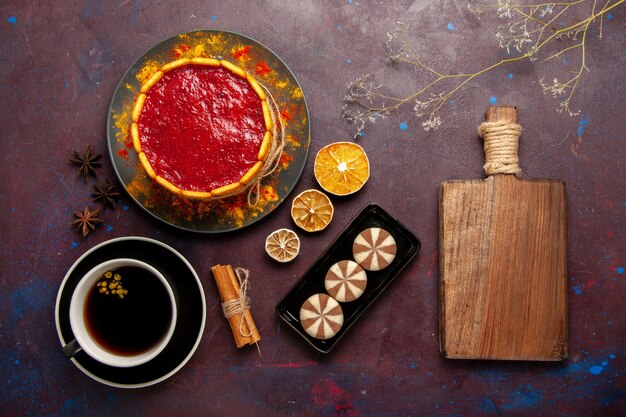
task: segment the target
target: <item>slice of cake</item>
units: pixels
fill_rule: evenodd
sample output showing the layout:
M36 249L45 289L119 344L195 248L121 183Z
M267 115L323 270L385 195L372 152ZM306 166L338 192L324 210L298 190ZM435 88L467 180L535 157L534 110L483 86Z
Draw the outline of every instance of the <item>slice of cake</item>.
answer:
M264 89L241 68L227 61L208 58L184 58L165 65L145 82L136 100L132 115L131 135L142 166L150 178L170 192L189 199L209 200L234 195L243 191L261 172L269 154L273 141L271 112Z

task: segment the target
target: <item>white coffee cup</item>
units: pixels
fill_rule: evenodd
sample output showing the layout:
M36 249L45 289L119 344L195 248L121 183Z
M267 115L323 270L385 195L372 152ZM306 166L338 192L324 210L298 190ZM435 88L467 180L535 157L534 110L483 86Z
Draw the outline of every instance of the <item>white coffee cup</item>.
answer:
M81 280L75 288L71 298L69 311L70 325L75 338L62 349L67 357L72 357L81 350L96 360L104 364L116 367L131 367L140 365L153 359L167 346L174 332L177 318L176 302L172 288L163 275L157 269L146 263L132 258L119 258L103 262L90 270ZM171 319L164 334L159 341L147 350L135 355L123 355L110 351L98 344L87 325L85 311L88 295L106 271L113 271L122 267L136 267L145 269L160 280L168 294L171 305Z

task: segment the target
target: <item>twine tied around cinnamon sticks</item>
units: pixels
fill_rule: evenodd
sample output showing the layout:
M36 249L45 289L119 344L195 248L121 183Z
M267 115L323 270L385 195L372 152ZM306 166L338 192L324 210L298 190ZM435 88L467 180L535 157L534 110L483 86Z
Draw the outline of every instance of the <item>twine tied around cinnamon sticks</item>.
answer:
M515 123L504 121L495 121L493 122L483 122L478 128L478 133L484 140L484 148L486 161L483 167L487 175L500 174L512 174L519 175L521 172L518 156L519 138L521 134L521 126Z
M247 294L248 287L249 271L240 267L236 267L235 272L240 287L239 296L231 300L226 301L222 303L222 308L225 319L228 319L236 315L241 315L241 318L239 326L239 333L244 337L248 337L252 336L251 325L246 321L245 311L249 309L251 304L250 299ZM245 328L249 329L246 332Z
M222 303L222 309L225 317L228 321L237 347L240 348L247 345L257 344L260 340L260 336L250 312L250 299L248 295L248 287L249 271L239 267L234 271L230 265L216 265L211 268L220 296Z

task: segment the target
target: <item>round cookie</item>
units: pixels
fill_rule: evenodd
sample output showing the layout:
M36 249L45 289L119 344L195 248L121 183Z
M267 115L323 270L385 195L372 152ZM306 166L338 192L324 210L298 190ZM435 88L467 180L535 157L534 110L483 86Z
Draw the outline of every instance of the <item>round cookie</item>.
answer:
M325 277L325 287L329 295L340 302L350 302L360 297L363 293L367 284L367 275L363 268L353 261L349 260L343 260L332 265Z
M329 339L336 335L343 325L344 316L341 307L337 301L326 294L319 293L311 296L304 302L300 310L300 321L302 326L306 333L315 338L323 340Z
M391 264L396 256L397 245L392 235L384 229L377 227L372 227L361 232L354 241L353 246L353 256L357 263L365 269L371 271L377 271L385 268Z

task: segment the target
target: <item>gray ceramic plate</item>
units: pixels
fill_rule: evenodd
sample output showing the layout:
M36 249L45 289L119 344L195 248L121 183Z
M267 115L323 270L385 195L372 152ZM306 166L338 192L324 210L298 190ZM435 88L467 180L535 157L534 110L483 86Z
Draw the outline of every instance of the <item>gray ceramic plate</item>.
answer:
M224 31L200 30L175 36L160 43L143 54L128 70L122 78L113 96L109 110L107 127L109 151L113 166L121 183L132 198L151 215L175 227L195 232L212 233L226 232L242 228L263 218L276 209L289 194L297 183L306 162L310 141L309 114L304 96L296 79L285 63L268 48L254 40L242 35ZM278 106L285 129L286 145L277 170L261 182L260 203L254 208L247 205L247 193L217 201L205 202L192 202L173 195L155 184L147 177L138 161L130 135L131 115L133 105L142 83L162 65L181 57L205 56L229 60L244 68L268 89Z

